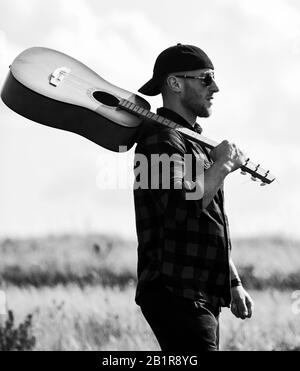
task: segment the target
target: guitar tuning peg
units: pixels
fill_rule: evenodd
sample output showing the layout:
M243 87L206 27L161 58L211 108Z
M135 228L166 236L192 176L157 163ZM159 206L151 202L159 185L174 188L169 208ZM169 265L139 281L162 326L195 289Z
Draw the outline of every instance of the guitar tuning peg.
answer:
M260 185L261 186L265 186L267 184L265 182L261 182Z
M256 177L252 176L251 175L251 180L254 181L258 180L257 179Z
M247 175L247 172L242 170L241 171L242 176L243 175Z

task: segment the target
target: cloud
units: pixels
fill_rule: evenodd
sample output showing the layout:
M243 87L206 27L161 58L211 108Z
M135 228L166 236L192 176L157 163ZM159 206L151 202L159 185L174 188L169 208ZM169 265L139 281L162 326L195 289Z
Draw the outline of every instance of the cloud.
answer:
M76 0L74 8L72 7L71 14L63 5L60 15L65 14L64 21L52 29L48 34L45 40L45 44L56 49L63 51L76 57L82 60L98 73L104 77L111 80L116 81L128 89L134 89L146 77L144 76L145 66L149 68L149 74L152 69L152 61L150 57L150 51L155 47L161 49L166 41L166 37L159 27L151 22L141 11L120 11L116 9L108 11L100 16L93 13L91 9L86 6L84 1ZM147 40L147 47L145 47L145 40Z

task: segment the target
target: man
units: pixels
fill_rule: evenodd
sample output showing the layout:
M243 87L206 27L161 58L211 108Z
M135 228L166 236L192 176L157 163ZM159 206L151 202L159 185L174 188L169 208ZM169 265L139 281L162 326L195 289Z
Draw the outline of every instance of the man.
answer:
M230 255L231 247L227 219L224 211L223 182L226 177L245 163L246 159L242 151L230 142L224 141L210 152L203 146L186 138L181 132L165 126L146 121L141 127L136 152L135 164L136 180L134 193L138 242L138 282L136 294L136 301L154 333L163 351L190 351L217 350L219 341L219 313L222 306L231 306L231 311L237 317L243 319L252 316L253 302L243 287ZM200 48L194 46L178 44L163 51L156 60L152 78L138 90L142 93L151 96L162 93L163 105L157 113L182 127L201 133L201 129L195 118L210 116L213 96L219 90L214 79L212 62ZM145 156L149 163L156 155L168 155L174 159L174 165L166 169L149 164L147 174L151 179L159 177L159 187L140 186L142 173L137 171L141 164L141 156ZM186 155L193 159L193 169L202 162L204 174L192 173L192 181L184 177L186 171L181 172L177 170L186 168ZM166 170L172 181L168 190L163 186ZM201 190L200 197L191 197L194 185L194 189Z

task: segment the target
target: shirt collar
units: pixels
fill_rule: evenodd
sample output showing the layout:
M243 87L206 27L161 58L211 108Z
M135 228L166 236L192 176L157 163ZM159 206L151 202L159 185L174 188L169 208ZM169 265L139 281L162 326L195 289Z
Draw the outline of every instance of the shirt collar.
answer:
M185 119L180 115L174 111L165 107L162 107L157 109L157 114L169 119L174 122L190 129L200 134L201 134L202 130L201 126L196 122L194 125L195 126L191 126L186 119Z

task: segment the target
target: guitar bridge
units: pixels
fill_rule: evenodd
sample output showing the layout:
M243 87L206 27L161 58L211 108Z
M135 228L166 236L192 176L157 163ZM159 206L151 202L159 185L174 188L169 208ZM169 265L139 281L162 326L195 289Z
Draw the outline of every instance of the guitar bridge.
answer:
M49 80L49 84L54 86L57 87L63 80L65 76L71 72L71 69L70 69L66 67L62 67L55 69L55 71L51 73Z

